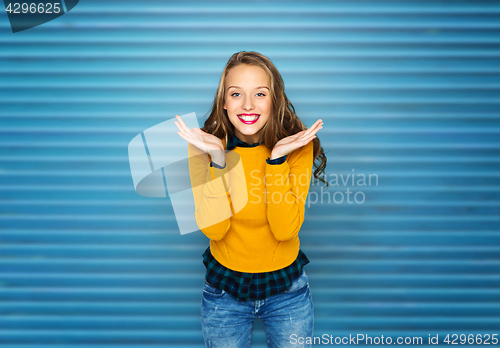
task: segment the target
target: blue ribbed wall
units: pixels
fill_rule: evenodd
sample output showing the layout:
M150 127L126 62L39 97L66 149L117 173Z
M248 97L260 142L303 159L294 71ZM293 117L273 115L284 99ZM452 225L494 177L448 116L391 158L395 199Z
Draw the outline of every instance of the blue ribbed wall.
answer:
M315 335L413 336L500 333L500 3L496 1L420 1L240 2L98 1L81 1L70 13L44 25L13 35L5 12L0 12L0 340L1 348L126 347L202 347L200 309L204 271L201 256L209 241L201 232L180 236L169 199L140 197L134 190L126 148L130 140L142 131L177 115L195 112L203 123L225 63L238 50L257 50L272 59L285 79L287 94L307 126L322 117L325 126L318 134L328 157L327 175L377 174L379 186L331 186L324 195L325 202L309 205L301 234L301 247L311 261L307 267L315 309ZM325 199L345 190L365 192L364 204L334 203ZM266 347L261 322L256 323L252 347Z

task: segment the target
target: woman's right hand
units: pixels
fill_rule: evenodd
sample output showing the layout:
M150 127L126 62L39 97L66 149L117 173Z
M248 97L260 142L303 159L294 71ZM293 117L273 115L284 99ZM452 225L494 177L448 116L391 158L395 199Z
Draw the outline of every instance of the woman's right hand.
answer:
M177 121L174 121L179 130L178 134L184 139L204 152L208 153L212 157L213 162L223 167L225 163L225 153L223 145L222 140L211 134L205 132L198 128L188 128L180 116L176 115Z

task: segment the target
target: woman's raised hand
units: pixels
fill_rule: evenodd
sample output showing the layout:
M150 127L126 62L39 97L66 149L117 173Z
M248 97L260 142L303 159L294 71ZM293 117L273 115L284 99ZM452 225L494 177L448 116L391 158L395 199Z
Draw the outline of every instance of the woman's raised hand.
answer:
M222 142L222 140L211 134L205 132L198 128L188 128L180 116L176 115L177 121L174 121L179 130L178 134L184 139L201 150L209 154L213 158L220 159L215 162L220 163L223 158L224 160L224 148Z
M284 138L277 142L274 147L271 154L270 159L275 159L287 155L297 149L307 144L315 138L318 131L323 128L323 121L319 118L309 129L301 131L293 135Z

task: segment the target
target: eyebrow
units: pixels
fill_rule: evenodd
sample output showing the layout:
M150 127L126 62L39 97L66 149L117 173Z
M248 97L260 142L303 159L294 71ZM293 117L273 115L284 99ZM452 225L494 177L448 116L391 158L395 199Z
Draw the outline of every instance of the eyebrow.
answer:
M242 88L238 86L229 86L227 90L229 90L231 88ZM270 89L266 86L261 86L254 89L267 88L268 90Z

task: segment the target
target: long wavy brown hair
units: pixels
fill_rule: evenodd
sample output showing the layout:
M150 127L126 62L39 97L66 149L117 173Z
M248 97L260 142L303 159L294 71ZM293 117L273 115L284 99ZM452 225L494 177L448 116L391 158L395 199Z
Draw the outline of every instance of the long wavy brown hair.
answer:
M234 132L234 127L228 118L227 111L223 108L225 101L225 83L227 74L230 69L236 66L243 64L257 66L263 69L267 74L270 81L270 95L272 99L272 103L271 114L261 133L259 143L263 142L268 149L272 150L278 141L288 136L293 135L307 128L296 114L294 107L285 94L285 85L282 77L278 70L270 59L257 52L251 51L241 51L232 55L224 68L211 109L209 117L205 122L202 130L221 139L225 139L226 145L229 138L233 136ZM328 186L328 182L320 176L324 175L327 159L318 137L313 139L313 162L316 169L314 172L314 177Z

